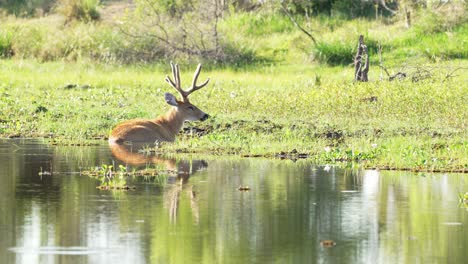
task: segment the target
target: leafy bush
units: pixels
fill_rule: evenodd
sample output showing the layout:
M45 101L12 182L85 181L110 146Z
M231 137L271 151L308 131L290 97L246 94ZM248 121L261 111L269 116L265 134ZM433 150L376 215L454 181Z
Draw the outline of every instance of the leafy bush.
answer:
M250 13L236 13L225 19L226 28L235 29L247 35L254 36L263 36L271 34L278 33L288 32L294 30L294 26L288 18L282 15L276 14L269 12L254 12Z
M294 64L309 61L311 57L317 61L331 65L350 65L355 54L359 35L364 33L372 64L378 60L378 40L382 42L384 63L408 61L416 57L432 61L444 59L463 59L468 57L466 49L466 36L468 32L467 19L463 15L463 10L458 13L432 13L425 10L414 15L413 26L409 29L403 28L401 23L384 24L380 21L365 19L348 20L324 15L309 17L295 15L296 20L317 38L317 47L283 14L271 9L260 9L253 12L235 12L219 14L209 2L198 3L194 0L142 0L137 2L152 3L158 7L159 3L168 2L160 7L166 14L160 17L160 22L150 11L153 6L144 5L133 11L129 10L127 19L117 27L106 19L97 23L87 23L87 17L92 15L80 15L84 21L78 21L64 26L64 18L56 15L34 18L3 17L0 33L0 57L36 58L40 61L90 59L101 62L112 63L153 63L170 58L180 61L204 61L219 65L243 67L260 63L283 62ZM99 4L99 0L59 0L59 6L74 9L80 5L84 13L93 13ZM65 19L74 19L77 11ZM185 5L187 1L197 5ZM174 2L177 6L170 6ZM159 28L155 23L165 29Z
M48 28L37 25L24 24L19 27L14 26L9 29L12 35L12 45L13 53L17 56L21 58L38 58L45 42L45 38L51 31L48 30Z
M253 50L247 47L243 47L235 46L230 43L225 43L223 46L225 56L221 63L224 64L234 65L238 67L245 67L249 65L255 64L263 60L257 56Z
M0 57L10 57L13 55L12 42L12 36L11 32L5 31L0 31Z
M315 59L322 63L325 63L332 66L339 65L347 65L353 63L353 59L357 51L357 47L358 39L354 40L338 41L328 42L330 43L322 42L318 43L314 50ZM368 55L377 54L378 50L378 42L370 38L364 37L364 41L368 49Z
M293 0L283 0L288 9L294 14L300 14L302 15L306 14L310 15L312 14L316 15L321 14L329 15L335 17L347 18L366 17L375 17L375 10L374 1L339 0L325 0L315 1ZM395 9L398 4L397 0L386 4L394 9ZM379 10L385 15L390 15L390 12L384 9Z
M455 12L445 16L441 13L427 12L423 12L417 22L414 26L392 41L393 46L399 49L402 54L414 53L425 57L433 61L441 59L464 59L468 58L468 53L466 49L466 37L468 33L468 29L467 18Z
M13 14L18 17L28 17L39 14L48 13L56 0L0 0L0 8L4 10L9 14Z
M100 3L100 0L58 0L57 11L66 17L67 21L75 20L79 20L87 22L100 19L100 15L98 11L98 7Z
M351 44L346 42L333 42L331 43L319 42L315 48L315 59L322 63L325 63L329 65L343 65L352 63L353 54L352 49L353 49Z

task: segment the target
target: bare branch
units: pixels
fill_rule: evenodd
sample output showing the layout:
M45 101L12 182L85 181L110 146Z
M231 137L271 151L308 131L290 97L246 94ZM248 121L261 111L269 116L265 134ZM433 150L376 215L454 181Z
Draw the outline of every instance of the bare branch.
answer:
M397 13L397 11L391 9L386 5L385 0L379 0L379 4L393 15L396 15Z
M290 19L294 25L298 28L304 33L311 39L315 46L317 46L317 42L315 38L314 38L312 34L311 34L297 23L297 22L290 12L282 5L281 6L282 9Z
M462 69L468 69L468 68L463 67L459 67L455 69L450 72L447 73L443 81L441 82L444 82L450 78L454 77L455 76L457 75L454 75L455 72Z
M213 57L217 59L222 52L222 46L220 40L219 23L219 19L224 11L219 0L209 0L200 2L194 1L188 1L184 7L176 7L175 14L168 13L160 9L157 4L150 0L143 0L137 4L141 13L136 13L130 18L135 20L133 21L128 20L126 28L120 27L120 29L124 34L133 38L152 38L157 41L156 47L164 48L168 53L181 54L185 54L189 56L202 56L206 58Z

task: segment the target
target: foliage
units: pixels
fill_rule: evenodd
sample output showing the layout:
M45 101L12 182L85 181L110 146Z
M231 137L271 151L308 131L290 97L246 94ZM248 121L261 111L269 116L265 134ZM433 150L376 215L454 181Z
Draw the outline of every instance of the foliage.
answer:
M13 55L12 44L12 33L7 31L0 31L0 56L1 58L10 57Z
M364 19L346 20L327 16L307 17L297 16L297 21L321 36L315 48L286 17L274 9L262 9L250 13L231 10L221 16L213 13L203 21L203 2L187 6L185 1L168 1L162 6L156 0L150 1L161 15L171 38L155 39L157 29L140 24L151 14L142 6L131 13L123 25L116 27L104 20L94 23L76 22L65 25L63 16L52 16L30 19L3 17L0 32L0 53L11 60L2 60L0 71L0 134L6 137L23 136L51 136L58 142L74 141L78 142L98 138L106 138L110 129L120 121L133 118L151 118L164 111L167 106L162 98L167 87L162 81L169 70L166 61L176 59L181 64L190 65L195 61L203 62L208 75L214 80L203 94L194 95L193 101L213 117L206 122L191 124L199 134L181 133L176 144L164 146L164 150L170 152L203 152L276 157L283 152L289 157L305 156L322 161L358 161L373 166L463 170L467 166L465 120L466 82L462 79L468 55L465 46L468 27L463 13L423 12L414 17L412 28L406 29L397 19L380 21ZM353 84L351 64L360 33L369 48L371 67L369 84ZM384 77L376 66L380 61L378 46L382 47L382 61L392 73L403 69L409 75L424 71L429 74L424 78L387 82L377 81ZM194 39L190 47L192 55L181 52L180 41L184 31L202 25L205 48L200 50L201 38ZM210 27L213 18L217 29ZM132 37L132 31L143 34ZM196 22L185 27L188 21ZM182 79L189 75L184 71Z
M464 169L468 164L465 121L468 111L465 104L467 87L462 80L462 73L446 80L446 74L456 68L467 66L465 61L441 64L430 79L414 82L410 81L378 82L378 71L370 72L370 82L366 84L352 83L352 69L340 67L312 67L308 65L266 65L244 70L206 68L202 74L211 78L213 82L200 93L193 94L192 102L213 117L204 122L186 123L187 131L178 135L176 144L163 144L163 152L202 152L219 154L256 155L275 157L277 153L297 151L320 161L368 161L371 167L379 166L436 169ZM163 82L164 76L170 72L168 65L141 66L115 66L84 63L38 63L24 60L20 62L9 60L2 62L0 84L0 129L4 137L12 136L31 137L43 136L76 141L97 138L106 138L111 128L121 121L134 118L153 118L167 110L163 94L171 89ZM193 68L182 67L182 80L190 79ZM198 133L190 133L191 126Z
M318 61L331 65L345 65L353 63L353 46L356 46L351 43L345 43L341 42L331 43L319 42L315 49L315 53L317 57Z
M8 13L20 17L28 17L36 15L42 15L49 12L56 1L57 0L0 0L0 9L4 10Z
M225 55L223 51L220 34L218 30L218 23L222 16L223 10L223 1L193 1L189 0L181 1L171 1L150 0L146 1L137 1L135 11L128 14L123 25L120 27L122 32L131 38L144 38L151 39L153 43L163 49L168 57L175 55L209 59L219 61L223 59Z
M100 185L96 188L103 190L132 190L136 188L133 186L129 186L128 183L132 177L143 177L147 180L150 180L154 183L158 185L164 185L166 182L168 176L174 172L170 171L166 171L161 169L157 167L153 168L148 167L144 169L138 170L135 169L131 170L127 167L120 164L117 170L115 165L111 165L103 164L102 166L93 168L92 170L82 171L81 174L87 176L94 178L100 181Z
M368 1L362 0L358 1L352 0L321 0L317 1L297 0L286 0L286 5L291 12L295 14L309 15L314 15L323 14L336 17L346 18L369 17L375 16L375 8L378 8L378 12L388 16L391 13L375 4L374 1ZM392 1L388 4L391 6L398 5L397 1Z
M276 14L269 12L266 10L260 10L257 12L245 12L237 13L225 19L226 26L230 29L236 29L244 34L249 37L261 37L270 36L273 34L282 33L286 33L294 31L294 26L287 17L281 14Z
M33 58L43 61L63 60L68 61L90 60L108 63L150 63L173 59L188 62L198 61L209 62L215 65L235 65L244 67L248 65L282 62L289 63L314 61L334 65L347 65L351 63L354 55L358 36L364 34L366 44L369 48L371 63L378 62L378 47L380 42L384 62L402 63L423 57L432 61L445 60L455 58L466 58L466 50L462 44L466 41L467 23L462 11L453 12L449 14L442 12L422 12L414 16L413 27L409 29L403 29L397 19L389 24L374 20L345 20L327 16L305 17L297 16L296 21L318 36L319 45L315 46L294 26L285 15L274 10L262 8L254 12L223 11L214 29L213 24L216 20L215 14L207 9L206 19L197 12L204 9L201 3L189 9L180 2L176 1L178 7L174 9L159 7L164 27L168 34L169 38L160 38L157 28L144 26L152 21L157 22L158 17L147 11L152 9L143 5L134 12L130 10L123 24L116 26L106 21L94 23L74 22L64 27L64 17L52 16L30 19L3 18L0 34L1 51L4 57ZM199 32L201 37L191 38L183 40L184 32ZM157 5L158 1L148 2Z
M63 15L64 15L67 21L78 20L87 22L99 19L100 15L98 11L98 7L100 3L100 0L58 0L57 7L57 11Z

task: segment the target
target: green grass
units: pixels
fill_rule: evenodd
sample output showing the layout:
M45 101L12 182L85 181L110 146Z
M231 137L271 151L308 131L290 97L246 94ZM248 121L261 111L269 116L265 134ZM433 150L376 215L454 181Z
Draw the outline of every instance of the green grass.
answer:
M369 50L371 62L379 63L378 48L380 44L383 48L382 53L384 63L391 66L410 62L431 60L435 62L456 59L466 59L468 55L466 47L468 32L465 12L435 13L428 10L414 14L413 28L407 29L402 21L384 21L363 19L345 20L325 16L313 17L309 20L302 17L296 17L299 23L316 37L318 45L314 45L310 39L291 23L287 17L278 12L266 9L255 12L233 12L222 19L219 23L220 44L224 49L226 59L222 62L216 61L216 66L248 67L253 64L278 63L292 64L317 62L334 66L352 64L359 35L364 35ZM45 17L26 19L7 17L0 17L0 56L28 59L36 59L42 61L77 61L86 60L103 63L154 63L173 56L172 52L156 39L146 36L131 38L120 30L123 25L111 23L107 20L91 22L76 21L72 23L67 23L67 15L63 16L53 14ZM210 63L204 58L180 56L177 61L193 62L199 60ZM67 1L62 5L73 6L80 1L70 0L70 5L66 5ZM123 19L124 25L131 26L132 21ZM90 2L92 6L97 6L97 0L81 1Z
M78 22L65 24L66 18L55 15L31 19L3 17L0 38L0 65L0 135L4 137L52 137L54 144L86 145L90 139L106 139L112 127L124 120L135 118L153 118L169 109L163 98L165 91L173 92L163 80L169 72L168 61L175 59L181 64L184 85L191 81L195 60L204 62L203 76L212 78L210 85L192 96L192 101L213 117L202 123L189 123L187 127L196 127L203 132L195 137L188 132L180 134L176 143L163 145L163 151L298 158L307 157L321 162L358 161L369 167L467 171L468 166L466 120L468 120L466 70L468 66L466 46L468 30L464 12L440 13L423 12L415 14L412 28L406 29L402 21L379 21L363 19L343 20L328 17L296 18L319 40L317 47L283 15L267 10L254 13L233 12L220 21L219 29L228 59L222 63L209 61L202 58L173 58L151 38L131 39L106 21L90 23ZM352 62L359 34L364 34L369 49L371 66L368 83L354 83ZM378 81L388 77L377 66L380 61L377 50L381 44L383 64L393 73L403 69L409 76L404 81ZM421 73L429 73L427 77L411 82Z
M57 7L57 11L63 15L68 21L75 20L79 20L87 22L99 19L100 15L98 9L99 3L100 5L100 0L58 0Z
M120 165L116 168L112 165L103 164L102 166L80 172L80 174L89 177L94 178L100 182L100 184L97 188L101 190L122 190L124 191L133 190L137 187L128 185L128 181L133 180L137 177L143 178L143 180L154 182L155 184L162 185L166 183L169 176L174 174L174 172L154 166L154 168L147 167L147 168L139 170L128 170L127 166Z
M1 31L0 29L0 58L7 58L12 56L13 55L12 46L12 33L7 31Z
M196 127L205 131L200 137L181 132L175 144L164 144L163 150L169 152L191 152L275 157L280 152L293 153L303 153L320 162L353 161L365 162L369 167L427 169L466 170L468 162L468 145L466 125L468 118L468 109L466 105L468 87L461 72L458 76L446 80L444 67L430 79L414 83L409 80L389 82L378 82L378 72L372 72L370 83L352 83L353 68L338 67L330 68L298 64L262 66L254 70L244 71L205 69L200 78L211 77L212 81L206 88L192 95L192 102L211 115L210 119L204 122L187 123L186 127ZM163 100L164 92L175 92L162 80L169 70L167 65L125 67L83 63L67 64L56 62L43 63L21 60L2 60L0 66L0 109L0 134L4 136L36 137L42 136L78 142L96 138L106 138L113 126L122 121L133 118L153 118L170 108ZM185 84L191 80L193 67L182 66L182 79ZM442 66L448 67L466 67L466 61L453 61Z

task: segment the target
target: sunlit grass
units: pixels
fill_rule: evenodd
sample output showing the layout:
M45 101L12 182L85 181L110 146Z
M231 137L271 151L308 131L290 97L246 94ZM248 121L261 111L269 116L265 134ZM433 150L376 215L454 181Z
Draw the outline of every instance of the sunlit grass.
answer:
M321 162L346 161L367 161L368 166L387 167L466 169L468 162L466 153L466 123L468 112L466 104L466 44L467 26L462 17L447 18L439 14L418 14L413 27L407 30L401 21L347 20L326 17L298 18L318 39L317 47L282 15L266 11L257 13L233 13L220 22L219 30L234 52L241 50L245 56L225 64L205 62L201 78L210 77L212 81L207 87L191 96L191 101L213 117L205 122L186 124L205 131L200 135L180 134L176 143L163 146L169 152L196 152L277 157L279 153L304 154ZM0 53L5 57L14 56L0 62L0 134L7 137L52 137L57 144L85 144L86 140L106 138L113 126L124 120L135 118L154 118L169 108L163 99L164 92L175 92L162 80L169 71L169 59L149 64L138 57L148 43L126 37L110 25L103 23L75 23L63 28L64 19L56 16L34 19L5 18L0 33ZM371 55L370 83L353 83L352 59L358 34L363 34ZM377 53L381 44L383 62L391 74L403 69L408 76L405 80L388 82L386 73L376 65L381 61ZM192 77L193 61L181 59L183 85L187 86ZM412 81L411 77L422 69L429 72L428 77ZM123 58L125 63L140 61L136 64L121 64Z
M220 40L225 48L225 54L232 57L221 66L249 67L253 64L283 63L287 64L319 62L334 65L347 65L352 63L359 35L364 35L366 43L370 50L371 61L375 63L379 61L378 46L382 45L382 57L386 65L399 65L417 60L421 57L425 60L435 61L453 59L465 59L468 55L465 48L467 31L466 17L462 11L443 13L434 13L430 11L418 12L414 15L413 28L406 28L402 20L386 18L381 20L365 19L344 20L332 17L320 16L308 19L298 16L297 21L317 39L317 46L290 21L288 17L280 12L268 9L262 9L257 12L233 12L223 18L219 24ZM0 52L9 57L36 59L40 61L75 61L86 60L117 64L126 63L153 62L159 58L172 55L164 54L164 48L157 46L158 42L150 38L132 38L122 33L118 26L105 21L92 23L78 22L66 24L66 18L55 14L41 18L23 19L8 17L0 17L2 24L0 31ZM95 0L64 0L65 6L73 6L77 3L90 2L93 7L99 3ZM179 61L205 60L203 58L195 58L189 59L180 57ZM149 56L148 51L159 55ZM219 61L213 66L219 67Z
M128 167L121 165L117 166L104 164L99 167L96 167L90 170L85 170L79 173L82 175L90 177L98 180L100 184L97 188L101 190L124 190L124 191L137 189L136 187L128 184L131 182L137 177L147 181L149 181L162 186L166 184L168 176L173 176L174 172L159 168L158 166L153 166L138 170L134 169L132 170Z
M467 87L463 80L463 73L445 80L445 69L466 66L464 60L448 64L428 80L414 83L408 80L390 82L377 80L367 83L352 83L352 68L336 68L310 67L303 65L277 66L265 66L254 71L204 70L201 77L211 77L212 81L206 88L192 95L192 102L211 115L210 119L204 122L187 123L187 127L196 127L205 131L201 136L180 134L176 143L164 145L164 149L170 152L201 152L223 154L275 156L279 153L296 151L323 161L370 161L369 166L442 168L463 169L468 165L466 125L468 110L465 103ZM106 138L113 126L122 121L133 118L153 118L169 109L163 99L164 92L175 92L162 80L169 70L165 64L152 67L123 67L89 64L38 63L31 61L11 61L2 61L0 69L4 74L0 75L0 106L3 110L0 115L0 133L4 136L19 136L23 137L40 136L52 137L58 142L62 141L82 143L89 139ZM183 66L182 75L183 84L192 78L192 67Z

